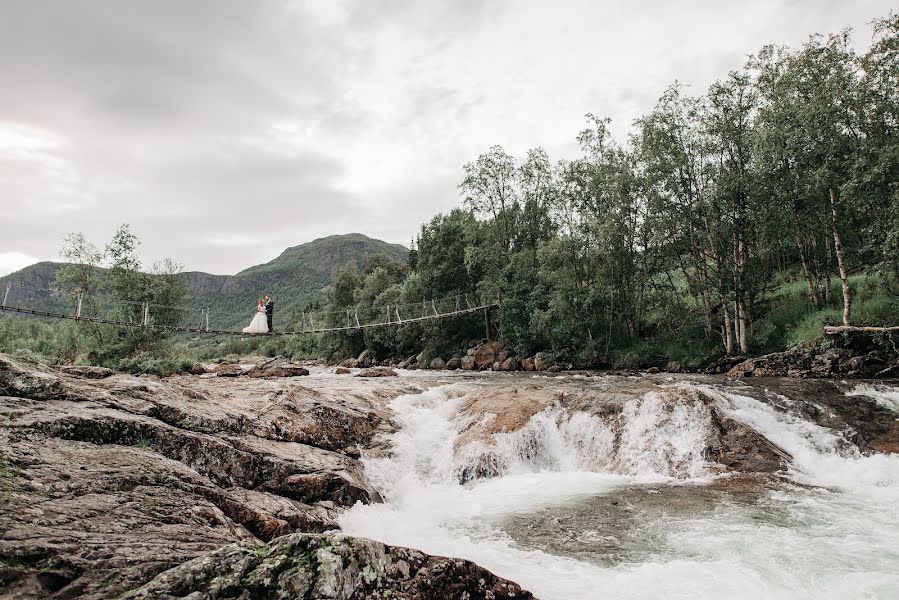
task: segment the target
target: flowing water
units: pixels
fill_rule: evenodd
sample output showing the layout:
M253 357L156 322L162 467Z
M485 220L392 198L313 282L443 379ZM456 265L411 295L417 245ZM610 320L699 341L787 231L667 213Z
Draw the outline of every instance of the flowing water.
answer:
M340 521L346 532L437 554L468 558L546 599L597 598L899 598L899 455L864 455L848 441L851 431L823 427L808 419L795 400L775 391L744 387L722 380L659 380L656 386L663 393L685 392L675 404L663 402L658 390L632 394L623 399L614 419L599 411L575 411L556 405L534 415L523 428L458 448L459 436L473 418L459 413L468 394L516 381L551 388L614 393L616 386L633 385L622 378L538 378L454 377L447 384L393 400L399 430L391 436L391 455L365 460L366 474L386 499L383 504L355 506ZM726 472L703 452L713 424L709 406L763 435L793 457L788 471L779 476L746 477ZM850 389L845 402L872 401L896 410L898 388L877 384ZM489 454L494 476L460 483L460 474ZM702 394L709 402L692 400L690 394Z

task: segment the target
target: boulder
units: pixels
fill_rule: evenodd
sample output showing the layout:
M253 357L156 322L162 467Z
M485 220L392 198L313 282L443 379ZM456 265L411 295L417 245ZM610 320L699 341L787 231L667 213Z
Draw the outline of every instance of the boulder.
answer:
M665 365L664 371L670 373L679 373L683 372L683 367L679 362L675 361L670 361Z
M515 583L503 579L465 559L431 556L417 550L391 546L372 540L336 534L296 534L280 537L265 545L232 544L165 571L143 586L127 594L126 600L145 600L174 597L202 598L212 600L235 598L234 590L242 590L245 598L268 598L275 600L326 598L333 600L373 600L381 598L447 600L467 599L476 600L512 598L530 600L534 597Z
M486 342L478 346L474 355L476 365L478 369L490 368L490 367L497 359L497 355L503 347L501 342L495 341Z
M399 375L393 369L382 367L376 367L367 369L357 374L356 373L356 377L394 377Z
M507 359L516 355L515 351L508 349L504 348L497 352L496 361L502 364L506 362Z
M532 371L536 370L535 363L535 357L526 357L521 362L521 366L522 370L528 371Z
M366 350L361 353L357 359L357 366L361 368L366 368L372 365L372 360L370 350Z
M253 367L247 372L247 376L255 378L272 377L288 377L309 376L309 370L282 357L277 357L259 363Z
M645 370L645 373L650 374L656 374L660 373L660 369L657 367L652 366L654 367L650 367Z
M434 357L429 364L429 368L433 370L441 370L445 368L446 364L443 359L439 357Z
M454 357L447 361L446 365L446 369L451 370L459 370L462 366L462 359Z
M468 356L474 356L477 350L475 347L470 347L466 352Z
M217 366L214 371L217 377L237 377L243 375L244 371L239 365L224 363Z
M344 368L357 368L358 366L357 359L353 358L349 358L341 362L340 366Z
M351 372L348 368L342 367L337 367L335 370L335 374L341 375L350 374Z
M534 369L538 371L544 371L548 369L553 363L553 358L552 354L545 352L537 352L534 357Z
M500 371L516 371L519 367L519 363L517 358L513 356L509 356L502 363L500 367Z
M556 373L561 372L561 367L558 365L551 365L545 369L546 372L551 373Z
M477 365L475 359L473 355L465 356L461 361L460 365L462 369L467 370L475 370Z
M202 375L208 372L206 368L200 363L195 363L188 372L192 375Z
M501 368L501 364L499 361L495 361L491 366L491 370L495 371L499 371Z

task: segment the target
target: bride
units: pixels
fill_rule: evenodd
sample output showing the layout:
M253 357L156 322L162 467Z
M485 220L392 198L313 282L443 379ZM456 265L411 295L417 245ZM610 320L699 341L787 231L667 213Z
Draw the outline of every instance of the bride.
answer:
M268 329L266 312L264 300L260 299L257 305L257 311L249 326L241 330L245 333L268 333Z

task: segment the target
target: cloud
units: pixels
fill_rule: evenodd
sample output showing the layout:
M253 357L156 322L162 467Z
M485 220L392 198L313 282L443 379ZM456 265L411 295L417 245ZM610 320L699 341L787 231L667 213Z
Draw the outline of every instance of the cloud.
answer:
M6 275L13 272L17 271L38 261L38 258L19 252L0 252L0 276ZM3 289L0 289L0 295L3 295Z
M65 233L79 230L102 246L120 223L129 222L142 239L146 263L171 255L191 269L230 273L277 256L283 249L326 234L356 231L406 244L424 220L457 204L461 165L495 143L520 156L531 146L545 146L553 158L571 157L586 111L610 116L617 136L627 135L632 120L649 109L665 87L677 78L699 92L766 42L800 43L811 33L855 26L860 44L868 38L864 23L889 11L888 1L862 0L852 3L767 0L752 3L560 0L552 3L497 0L436 3L407 0L261 0L198 0L191 2L8 0L0 5L0 200L7 253L31 257L53 257Z

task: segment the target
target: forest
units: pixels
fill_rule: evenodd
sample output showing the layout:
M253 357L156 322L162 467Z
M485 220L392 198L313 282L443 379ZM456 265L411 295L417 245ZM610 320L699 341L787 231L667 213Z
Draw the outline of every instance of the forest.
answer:
M653 109L634 123L632 135L623 143L611 138L610 120L591 114L577 138L581 156L554 162L539 146L516 158L497 145L466 164L459 189L464 199L462 207L424 223L414 242L408 272L400 268L342 272L332 295L332 308L408 303L458 292L498 298L497 336L524 355L545 349L578 367L635 366L675 360L694 366L721 354L755 354L778 350L820 337L824 324L894 324L899 308L899 17L895 14L873 23L874 39L866 53L856 52L849 33L812 37L801 47L766 46L749 58L743 68L712 84L703 95L692 95L687 87L675 81L662 95ZM454 351L470 336L484 336L482 322L471 320L352 334L327 341L340 353L351 354L366 347L379 356L410 354L424 348L428 356Z
M407 265L384 256L361 271L350 265L339 272L324 310L335 314L459 295L499 300L491 316L490 333L523 356L544 350L576 368L636 367L676 362L693 369L724 355L756 355L814 342L827 324L896 324L899 301L899 14L873 22L873 38L864 52L857 50L849 32L812 36L802 47L766 46L747 59L746 64L697 94L680 82L671 83L650 112L636 120L626 141L612 138L609 119L589 113L578 137L579 157L556 161L538 146L517 157L496 145L463 166L458 187L462 205L423 224L414 238ZM195 341L137 332L113 333L103 328L0 321L0 350L26 349L42 356L124 366L152 361L182 361L251 352L337 359L368 350L380 360L417 355L446 357L486 334L483 317L469 315L439 321L302 338ZM135 255L136 240L125 227L107 248L112 293L132 301L135 291L164 305L186 300L177 280L177 263L158 264L155 277L144 274ZM59 276L60 289L73 290L97 284L81 279L102 257L77 235L66 242L68 267Z

